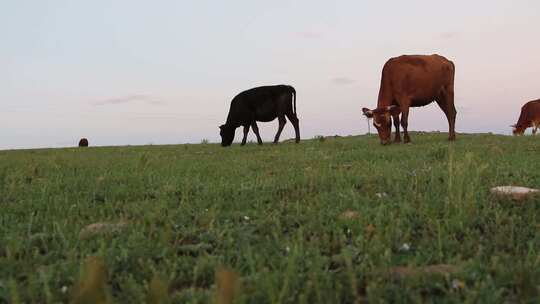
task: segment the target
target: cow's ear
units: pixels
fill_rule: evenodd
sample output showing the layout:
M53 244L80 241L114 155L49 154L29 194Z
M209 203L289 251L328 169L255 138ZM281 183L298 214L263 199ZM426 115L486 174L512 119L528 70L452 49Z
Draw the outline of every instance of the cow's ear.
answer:
M516 128L516 124L512 125L509 126L512 128Z
M220 125L219 127L222 131L224 129L225 125Z
M387 111L392 115L397 115L401 113L401 111L400 107L395 105L392 105L387 107Z
M366 108L362 108L363 113L366 117L371 118L373 117L373 111Z

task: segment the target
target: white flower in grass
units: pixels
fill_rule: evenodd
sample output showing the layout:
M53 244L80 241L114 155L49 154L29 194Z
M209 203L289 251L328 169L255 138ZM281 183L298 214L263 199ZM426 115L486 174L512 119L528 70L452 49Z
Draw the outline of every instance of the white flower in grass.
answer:
M285 250L288 254L290 252L290 248L291 247L287 246L286 245Z
M404 243L404 245L403 243L399 249L399 251L408 252L411 248L410 244L406 243Z
M456 290L463 289L465 287L465 283L457 279L453 279L451 285L452 283L452 288Z
M62 286L61 291L64 295L67 291L68 289L68 287L67 286Z
M249 221L250 219L250 217L246 216L244 216L244 220Z
M388 194L384 192L380 193L376 193L375 195L379 198L383 198L388 196Z

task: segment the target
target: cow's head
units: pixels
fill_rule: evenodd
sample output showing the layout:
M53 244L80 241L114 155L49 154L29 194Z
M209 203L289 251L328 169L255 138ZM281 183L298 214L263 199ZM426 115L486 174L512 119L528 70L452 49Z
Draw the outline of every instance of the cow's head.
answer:
M369 118L373 118L373 124L377 129L381 144L385 145L390 143L391 130L392 122L391 116L399 114L401 111L399 107L394 105L389 106L372 110L365 108L362 109L364 115Z
M225 124L220 126L220 135L222 140L221 145L224 147L230 146L232 143L234 139L235 131L236 128L231 127Z
M526 128L525 128L521 126L515 125L511 125L512 129L513 135L523 135L525 131Z

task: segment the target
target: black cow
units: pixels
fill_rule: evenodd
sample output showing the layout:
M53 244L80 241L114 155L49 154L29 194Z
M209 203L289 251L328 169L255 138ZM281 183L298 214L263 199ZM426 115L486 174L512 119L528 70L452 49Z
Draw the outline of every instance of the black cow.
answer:
M78 144L79 147L88 147L89 144L87 139L85 138L81 138Z
M295 129L296 143L300 142L299 122L296 112L296 91L292 86L284 85L277 85L275 86L266 86L258 87L242 92L232 99L230 108L226 123L220 126L220 133L222 140L222 146L230 146L234 139L236 127L244 126L244 132L242 145L245 145L250 125L257 137L258 144L262 145L262 140L259 134L259 130L256 121L267 122L273 121L277 117L279 121L279 127L273 143L278 142L282 131L286 123L285 115L293 125Z

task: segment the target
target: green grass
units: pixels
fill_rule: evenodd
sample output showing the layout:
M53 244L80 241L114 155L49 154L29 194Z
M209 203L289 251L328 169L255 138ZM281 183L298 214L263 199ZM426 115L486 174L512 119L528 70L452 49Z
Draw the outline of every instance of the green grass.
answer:
M238 277L239 288L234 298L236 303L306 303L411 302L430 301L459 303L538 302L540 293L540 206L538 198L521 203L496 199L489 194L490 187L509 184L540 188L540 139L532 137L510 137L491 135L459 135L456 143L447 143L445 133L412 134L413 144L380 146L375 136L367 136L305 141L298 145L291 143L221 147L217 144L10 151L0 151L0 303L96 302L92 296L114 303L169 302L176 303L207 303L221 299L216 282L217 269L229 269L223 277ZM418 267L448 263L458 269L453 273L398 276L391 271L396 266ZM128 222L120 232L79 239L80 230L93 222ZM348 219L340 215L347 210L356 212L355 217Z

